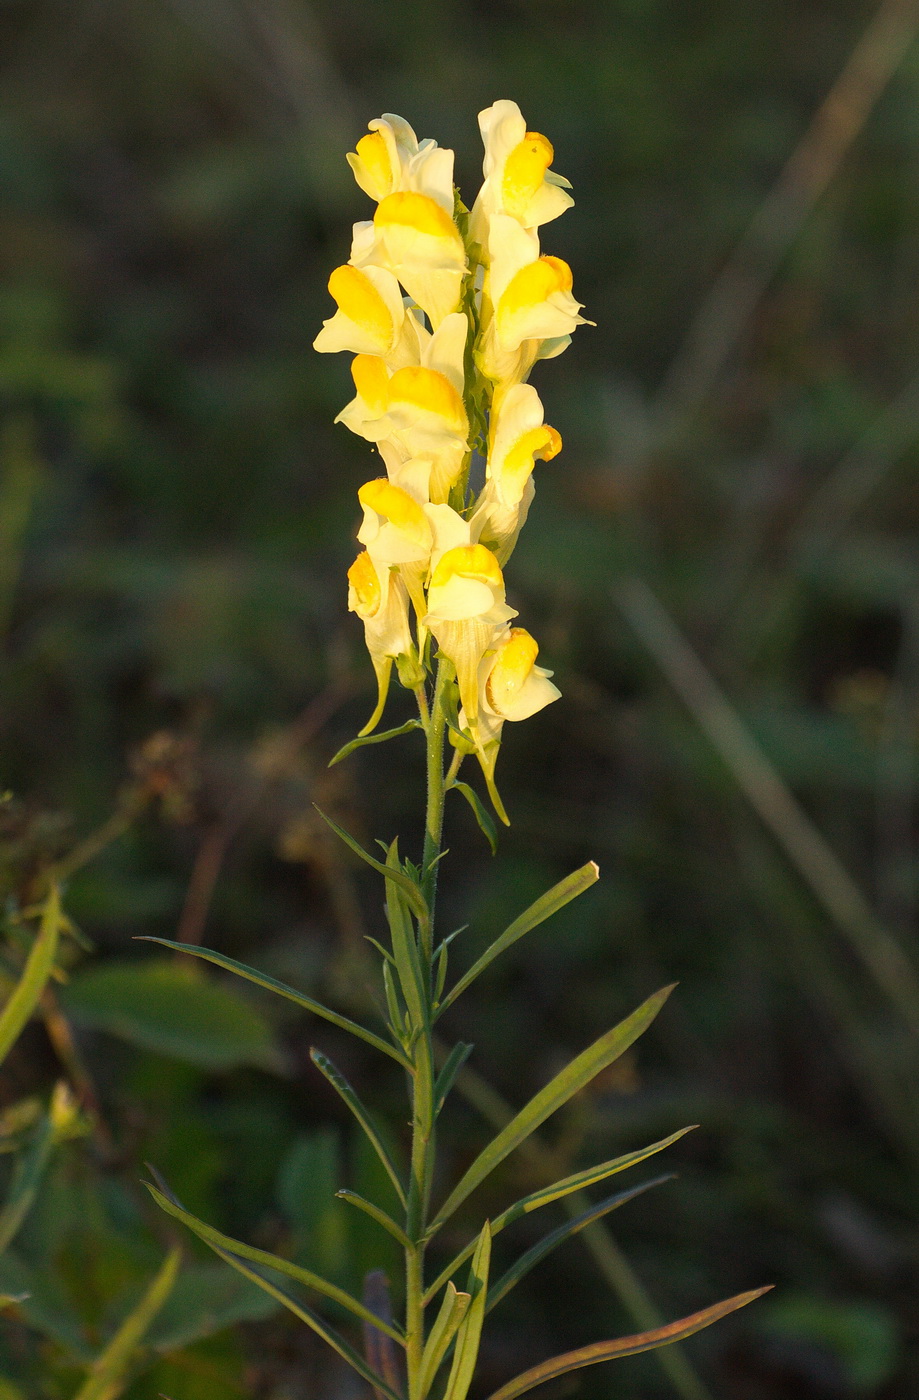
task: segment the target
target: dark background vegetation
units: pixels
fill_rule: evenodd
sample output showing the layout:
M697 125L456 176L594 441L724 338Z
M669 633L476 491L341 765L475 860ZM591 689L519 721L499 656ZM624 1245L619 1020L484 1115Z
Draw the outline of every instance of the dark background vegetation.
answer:
M324 768L371 708L371 671L343 591L357 520L354 490L374 469L363 444L331 421L348 394L347 357L316 357L310 343L330 306L325 281L369 207L343 161L373 116L390 109L455 151L467 199L479 181L478 109L509 95L552 141L578 204L542 241L570 261L593 328L533 377L566 449L539 473L536 506L508 572L510 598L539 637L565 698L506 738L499 774L513 825L493 862L464 807L449 811L443 919L471 926L454 947L461 966L541 888L595 856L602 882L489 973L451 1016L450 1034L477 1042L473 1066L515 1106L587 1042L664 981L681 986L651 1033L544 1138L566 1171L699 1122L663 1165L680 1175L614 1216L606 1281L581 1241L570 1242L496 1312L483 1356L482 1391L551 1352L636 1328L629 1267L667 1319L765 1282L770 1298L688 1344L689 1373L646 1356L583 1374L584 1396L907 1400L919 1391L916 1006L908 974L884 961L884 931L915 960L919 582L919 44L919 6L863 0L391 0L7 0L0 10L0 628L3 897L23 898L37 869L110 820L127 828L70 880L67 908L91 943L60 997L83 1064L69 1067L95 1117L92 1135L61 1152L16 1250L41 1283L41 1307L4 1324L0 1365L11 1397L72 1395L77 1331L92 1348L156 1264L171 1233L137 1184L149 1158L191 1207L227 1231L321 1264L353 1287L379 1245L330 1194L372 1173L307 1051L314 1038L400 1126L399 1081L370 1052L281 1005L151 955L131 937L181 932L367 1015L368 934L380 934L380 892L316 821L315 800L367 841L396 833L417 850L423 768L412 736ZM304 1328L236 1289L190 1245L190 1290L129 1400L356 1395ZM61 1070L47 1030L35 1024L5 1070L3 1102L46 1091ZM474 1107L458 1095L444 1171L456 1169L489 1130ZM522 1160L472 1204L495 1210L545 1177ZM204 980L227 996L210 1008Z

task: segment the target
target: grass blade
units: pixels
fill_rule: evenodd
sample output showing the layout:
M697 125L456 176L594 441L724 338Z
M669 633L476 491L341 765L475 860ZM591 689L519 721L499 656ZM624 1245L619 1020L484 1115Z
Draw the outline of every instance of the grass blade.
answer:
M52 885L45 904L38 933L30 951L21 976L0 1014L0 1063L4 1060L34 1011L52 972L63 920L57 885Z
M174 1248L167 1257L155 1278L135 1308L122 1323L105 1349L92 1366L90 1374L74 1400L113 1400L122 1393L126 1383L128 1370L146 1333L170 1294L176 1279L181 1258L180 1250Z
M586 1346L548 1360L520 1375L492 1394L489 1400L514 1400L534 1387L565 1373L611 1359L635 1354L683 1340L758 1298L770 1290L766 1287L746 1292L695 1313L668 1325L638 1334Z
M526 1214L567 1196L596 1184L619 1172L638 1164L675 1143L693 1128L687 1127L647 1147L583 1170L546 1187L538 1189L515 1203L492 1221L492 1238ZM442 1272L425 1294L425 1303L430 1300L471 1254L476 1242L472 1241Z
M491 1236L490 1225L487 1220L482 1229L472 1261L468 1289L471 1300L458 1330L452 1367L443 1400L465 1400L472 1380L478 1356L487 1297L491 1249Z
M516 1261L494 1287L489 1298L489 1310L504 1298L508 1292L555 1248L588 1226L652 1188L674 1179L673 1174L665 1174L606 1198L557 1228L541 1240Z
M426 902L420 889L403 870L385 865L365 851L359 843L316 806L315 810L326 823L352 851L379 873L399 887L403 891L412 910L421 919L427 921L429 914Z
M342 1189L336 1192L337 1197L363 1211L378 1223L399 1243L402 1248L408 1249L412 1247L411 1242L406 1234L390 1216L378 1206L357 1193L349 1189Z
M395 1189L401 1204L405 1207L406 1195L396 1167L367 1110L354 1089L329 1058L314 1048L310 1049L311 1060L348 1106L376 1152Z
M673 989L669 985L648 998L637 1010L580 1054L529 1102L475 1159L432 1222L431 1231L436 1230L488 1175L502 1161L550 1116L597 1075L629 1048L651 1023Z
M222 1257L230 1253L236 1258L249 1260L287 1276L337 1303L356 1316L385 1332L402 1345L403 1341L401 1333L371 1312L360 1302L342 1289L310 1271L290 1261L227 1236L191 1214L181 1204L155 1172L160 1187L145 1183L151 1195L161 1209L184 1224L205 1243Z
M593 862L588 862L547 891L516 919L508 927L490 946L454 986L441 1003L439 1013L451 1005L488 966L496 958L520 938L532 930L585 891L599 879L599 867Z
M425 1345L422 1358L420 1392L421 1400L425 1398L433 1385L439 1368L467 1312L472 1296L467 1292L459 1292L451 1282L448 1286L437 1318Z
M400 736L422 727L419 719L413 718L401 726L380 733L376 733L359 736L342 747L326 765L330 768L344 759L357 749L366 745L377 744Z
M411 1069L411 1063L404 1054L371 1031L326 1007L313 999L275 979L233 959L208 948L151 936L141 936L135 941L150 941L176 951L200 958L287 999L358 1037L395 1060L404 1068Z

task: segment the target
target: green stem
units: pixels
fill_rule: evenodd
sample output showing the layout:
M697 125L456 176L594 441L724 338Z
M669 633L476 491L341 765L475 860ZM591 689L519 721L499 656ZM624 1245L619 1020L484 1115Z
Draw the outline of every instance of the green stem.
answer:
M444 694L449 677L447 663L441 660L438 667L430 718L426 733L427 741L427 802L425 836L422 863L423 890L429 909L428 929L422 953L423 960L429 968L433 948L432 933L438 869L442 835L445 791L444 774L444 745L446 721Z

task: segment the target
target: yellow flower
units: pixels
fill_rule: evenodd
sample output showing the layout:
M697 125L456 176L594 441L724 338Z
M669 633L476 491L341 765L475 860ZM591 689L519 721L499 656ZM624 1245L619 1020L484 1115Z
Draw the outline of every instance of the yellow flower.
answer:
M478 672L478 710L474 718L465 706L458 715L460 728L470 733L496 812L506 824L508 819L495 786L494 775L504 722L524 720L560 697L561 693L551 680L552 672L535 664L539 648L534 638L523 628L514 627L503 630L480 661Z
M543 406L535 389L529 384L516 384L505 393L493 413L486 471L486 483L478 498L470 524L472 536L493 550L503 567L512 552L534 496L532 473L537 459L550 460L561 450L561 438L555 429L545 424Z
M368 722L360 732L361 737L373 731L381 717L387 696L393 661L400 656L414 657L414 648L408 613L408 595L404 584L393 570L386 568L379 569L366 549L358 555L348 571L348 608L358 614L364 623L366 644L378 680L378 702Z
M420 354L419 326L414 316L406 310L397 278L385 269L368 265L360 268L347 264L335 269L330 277L328 288L338 307L334 316L324 321L322 329L312 345L319 352L349 351L356 354L368 354L381 357L393 368L416 362Z
M462 468L468 449L469 425L463 400L464 378L463 364L468 323L462 312L447 316L433 336L419 326L420 362L404 366L392 374L381 356L357 355L351 367L357 393L336 418L364 438L378 443L392 478L401 465L413 459L426 459L430 464L429 496L436 501L445 501Z
M433 140L427 139L419 143L413 129L405 120L394 114L385 114L369 123L369 133L357 143L356 152L348 154L347 159L359 186L374 200L378 202L398 191L412 191L434 198L450 213L453 206L453 174L454 154L450 149L439 148Z
M569 182L549 169L554 156L553 147L545 136L528 130L518 105L510 100L500 100L479 114L479 123L485 148L483 171L485 178L470 217L470 240L479 244L487 259L489 221L493 214L504 213L513 217L526 229L533 229L556 218L575 203L567 191Z
M449 209L432 196L412 191L397 191L382 199L373 218L374 239L371 245L368 235L360 233L357 241L367 248L361 255L368 262L385 267L395 275L406 291L428 316L434 330L459 305L463 279L467 270L465 244L452 216L452 193Z
M428 589L428 612L422 621L435 637L441 650L455 665L461 701L473 726L478 716L478 666L497 635L517 612L506 604L503 575L495 555L480 543L453 547L443 553L433 568Z

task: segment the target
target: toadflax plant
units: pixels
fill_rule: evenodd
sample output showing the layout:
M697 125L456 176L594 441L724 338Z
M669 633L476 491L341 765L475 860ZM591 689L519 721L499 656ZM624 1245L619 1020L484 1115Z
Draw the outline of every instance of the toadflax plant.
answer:
M434 1025L499 954L593 884L599 873L592 862L563 880L519 916L456 982L448 977L448 943L435 929L435 904L446 793L461 792L494 845L494 825L481 799L457 775L468 756L480 765L494 812L508 821L494 779L504 722L522 720L560 697L548 671L537 665L538 645L506 601L504 572L532 502L534 463L554 457L562 445L527 377L537 361L559 355L582 320L566 262L540 251L539 228L572 206L567 181L550 169L554 151L545 136L528 131L517 104L501 100L479 115L485 145L484 182L470 212L453 189L453 155L392 114L376 120L348 158L359 186L377 205L372 219L355 225L350 261L332 272L328 286L338 308L315 339L317 351L350 351L355 392L338 419L375 446L386 470L359 488L361 549L349 571L349 607L360 616L378 683L378 700L366 727L332 762L359 746L420 729L427 746L427 808L421 863L404 860L394 841L378 860L336 827L343 840L383 877L390 944L379 948L386 1021L381 1033L355 1023L281 983L210 950L168 943L272 990L366 1041L403 1070L412 1112L408 1171L401 1170L356 1092L326 1056L314 1050L313 1061L348 1106L382 1162L399 1202L398 1218L350 1190L338 1193L396 1239L404 1252L403 1316L391 1316L386 1285L373 1273L363 1300L284 1258L233 1240L192 1216L161 1181L150 1189L160 1205L316 1331L386 1400L464 1400L473 1383L485 1316L551 1248L585 1222L583 1218L553 1231L494 1280L491 1269L492 1240L521 1216L604 1180L669 1146L681 1133L536 1190L485 1223L434 1277L427 1257L443 1226L511 1152L640 1037L670 993L666 987L582 1052L531 1099L442 1194L435 1166L437 1122L471 1047L461 1043L435 1060ZM595 1343L542 1363L500 1387L490 1400L510 1400L564 1372L681 1340L761 1294L755 1289L651 1332ZM377 734L394 666L399 682L417 696L418 719ZM363 1352L280 1278L338 1305L363 1325ZM590 1209L595 1220L646 1187L613 1195Z

